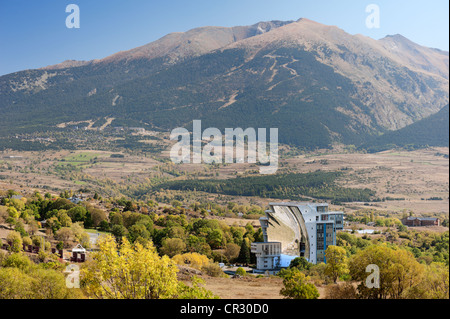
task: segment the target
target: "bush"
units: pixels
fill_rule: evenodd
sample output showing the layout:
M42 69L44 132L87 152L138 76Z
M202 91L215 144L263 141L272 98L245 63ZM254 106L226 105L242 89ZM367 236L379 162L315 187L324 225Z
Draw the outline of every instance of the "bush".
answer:
M242 267L238 267L235 273L235 274L241 276L246 276L247 274L247 273Z
M21 253L13 253L4 259L2 263L2 267L7 267L18 268L22 270L30 268L32 264L31 260L26 256Z
M305 257L296 257L295 259L291 260L289 267L289 268L293 268L294 267L301 271L308 270L313 266L313 264L308 262Z
M280 294L284 296L288 299L316 299L319 297L319 293L317 289L314 284L308 282L310 278L306 276L296 268L292 268L291 274L285 277L283 281L284 288L280 289Z
M11 231L7 236L7 242L11 244L10 249L13 252L19 252L22 250L22 246L23 242L20 233L19 233L15 231Z
M209 259L204 255L199 254L199 253L194 252L192 253L188 253L175 255L172 259L173 260L179 265L185 265L190 267L195 268L200 270L203 266L205 266L209 265Z
M211 263L209 264L204 266L200 269L204 272L209 276L214 277L222 277L225 275L220 267L217 263Z
M332 284L327 286L325 292L325 298L328 299L357 299L357 291L355 287L350 283L346 283L342 284Z
M28 236L22 238L23 244L27 246L32 245L32 241L30 237Z

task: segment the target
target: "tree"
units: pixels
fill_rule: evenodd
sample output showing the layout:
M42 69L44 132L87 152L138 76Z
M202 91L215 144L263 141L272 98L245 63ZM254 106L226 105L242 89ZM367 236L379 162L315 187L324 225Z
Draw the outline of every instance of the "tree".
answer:
M254 234L254 238L255 242L263 242L264 240L264 236L262 230L262 228L258 228L258 229Z
M405 297L409 299L449 299L449 267L441 263L432 263L425 266L425 274L423 279L417 285L410 288L405 292Z
M1 206L0 204L0 223L6 220L9 216L7 209L5 206Z
M242 242L239 255L237 259L238 262L247 265L250 263L250 246L248 238L244 238L244 239Z
M172 258L178 265L186 265L190 267L195 268L200 270L203 267L209 264L210 262L207 256L194 252L192 253L188 253L176 255Z
M15 231L19 232L22 237L28 236L28 234L25 229L24 225L21 219L19 219L16 223L14 229Z
M346 254L346 250L341 247L331 245L327 247L326 252L325 250L326 264L325 273L333 279L334 283L336 283L338 278L342 275L346 274L348 271Z
M52 269L38 269L32 273L35 279L32 283L33 299L73 299L76 297L82 297L78 289L69 289L66 285L66 281L65 277L62 273Z
M132 242L133 242L140 237L140 238L148 240L149 238L150 240L150 234L147 229L143 224L135 224L129 228L129 237Z
M5 267L17 268L23 271L28 271L32 265L32 263L30 259L25 255L21 253L12 253L12 254L5 258L1 264L0 266Z
M61 224L57 217L56 218L55 216L48 219L47 218L47 223L46 223L48 227L49 228L55 233L60 229L62 225Z
M13 217L9 216L8 216L5 221L9 226L10 230L14 224L15 225L17 221Z
M218 229L213 229L208 235L207 239L208 243L213 249L216 248L220 248L220 247L222 244L223 238L223 234L222 230Z
M61 210L58 214L58 219L61 224L62 227L70 227L72 223L72 221L71 219L64 210Z
M125 237L119 247L113 237L109 236L104 236L99 239L97 243L99 251L93 254L93 262L81 271L82 275L82 282L88 295L103 299L164 299L176 297L178 287L178 283L176 274L178 270L174 262L166 256L161 257L157 254L156 250L149 241L145 247L138 242L132 245Z
M301 271L308 270L313 266L313 264L308 262L305 257L297 257L290 261L289 269L290 268L294 268L294 267Z
M206 242L205 238L194 236L196 235L189 235L188 239L187 237L187 242L188 250L192 252L196 252L205 255L210 255L211 253L211 248Z
M32 245L32 241L30 237L28 236L22 238L23 244L23 245L27 246Z
M7 213L8 211L9 216L15 219L18 219L20 215L20 214L16 208L11 206L7 208Z
M226 258L227 258L229 262L232 262L239 256L240 248L239 246L233 243L230 243L226 245L226 248L224 254Z
M10 268L12 267L4 268L0 268L0 299L29 299L33 297L32 292L31 286L32 284L30 276L28 276L18 268Z
M385 224L383 219L376 219L375 224L377 227L383 227Z
M333 284L326 286L326 290L325 288L326 294L325 299L357 299L357 293L356 289L351 283L347 282L346 282L342 284Z
M99 229L100 231L104 231L106 232L110 230L110 225L106 220L102 220L104 221L101 221L99 225Z
M95 208L96 209L92 209L90 213L91 215L92 222L94 227L98 227L101 223L102 221L106 221L107 220L107 216L105 212L103 210Z
M12 232L9 232L6 239L9 244L10 242L10 250L13 252L19 252L22 250L22 246L23 242L20 233L19 233L15 231L10 231Z
M23 201L19 199L13 199L13 198L9 200L9 204L10 206L15 208L17 211L21 211L24 207L25 205L24 201Z
M70 217L73 222L77 222L79 221L84 222L86 217L87 212L84 206L77 206L72 208L71 208L67 211L67 215Z
M183 240L182 240L178 238L169 238L164 240L163 239L163 244L161 248L161 252L166 255L170 257L172 257L178 254L180 254L186 249L186 245Z
M39 225L37 221L36 220L32 220L31 222L30 220L29 227L29 231L30 235L34 235L38 232L39 228Z
M414 257L411 252L401 249L394 249L384 245L372 245L360 251L351 258L349 264L350 274L354 280L361 281L358 287L358 294L360 298L381 299L391 298L396 299L404 297L405 292L420 283L424 273L423 265L419 264ZM377 265L379 272L379 288L366 287L366 280L369 275L366 271L368 265Z
M280 294L284 296L288 299L316 299L319 297L319 293L316 287L312 283L308 283L310 278L305 276L302 272L295 268L293 268L287 276L283 279L283 283L284 287L280 290Z
M84 297L80 289L70 289L66 287L65 277L61 272L51 269L47 269L39 268L30 261L26 256L19 254L13 254L7 259L11 260L0 268L0 299L75 299ZM15 260L11 262L12 258ZM23 266L25 263L26 267Z
M65 248L71 246L69 245L72 240L74 236L72 229L67 227L63 227L57 231L55 235L55 238L60 241L63 242Z
M122 225L114 225L111 230L111 232L114 236L118 242L120 242L122 238L126 236L128 234L128 230Z

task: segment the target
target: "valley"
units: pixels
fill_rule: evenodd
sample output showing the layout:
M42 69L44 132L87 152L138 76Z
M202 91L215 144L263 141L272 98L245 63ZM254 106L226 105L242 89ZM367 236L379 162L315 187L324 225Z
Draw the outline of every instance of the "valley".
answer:
M4 151L0 153L0 184L2 189L11 189L32 192L36 190L53 192L57 194L65 190L76 192L81 189L90 192L96 191L103 196L125 196L135 199L156 199L158 192L153 191L150 186L162 181L169 181L213 178L217 180L257 176L259 171L255 164L174 164L170 162L167 151L163 151L160 155L134 154L95 150L24 152ZM449 173L448 148L431 148L413 151L393 150L370 154L341 149L323 150L295 156L280 156L279 171L284 172L305 174L318 171L327 172L344 172L336 181L339 186L349 188L368 188L375 192L375 197L384 200L378 201L341 203L335 208L344 208L349 211L369 208L375 210L397 212L405 210L421 214L438 213L449 214L449 188L448 177ZM201 192L183 191L165 190L170 195L166 198L184 198L188 201L203 200L225 203L229 201L265 205L269 202L280 199L245 196L236 196ZM144 194L146 188L151 195ZM169 147L169 141L162 139Z

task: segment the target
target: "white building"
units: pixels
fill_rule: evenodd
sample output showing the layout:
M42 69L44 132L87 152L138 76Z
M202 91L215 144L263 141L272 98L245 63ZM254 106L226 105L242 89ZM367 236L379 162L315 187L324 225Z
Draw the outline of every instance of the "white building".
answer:
M266 217L259 218L264 236L264 242L268 243L279 242L281 247L281 255L304 257L310 262L314 264L322 262L326 262L325 251L328 246L336 244L336 230L343 230L344 222L344 213L339 211L328 211L328 203L290 202L282 203L270 203L270 211L266 211Z
M256 254L257 266L257 270L268 270L279 269L281 266L280 262L281 250L281 242L255 242L251 244L251 252Z

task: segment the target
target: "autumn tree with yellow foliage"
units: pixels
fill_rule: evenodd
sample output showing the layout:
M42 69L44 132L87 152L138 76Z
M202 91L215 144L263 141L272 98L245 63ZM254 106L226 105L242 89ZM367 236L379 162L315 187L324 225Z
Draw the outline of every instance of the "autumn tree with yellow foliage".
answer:
M148 242L145 246L137 241L132 245L126 238L122 238L121 245L117 244L113 236L102 236L97 243L100 251L93 253L93 260L82 269L82 283L88 296L103 299L161 299L184 298L184 294L188 294L190 298L210 298L215 297L196 283L189 287L177 280L178 269L175 262L167 256L160 257L152 243Z
M200 270L202 267L207 266L210 262L210 261L207 256L194 252L192 253L188 253L175 255L172 259L179 265L184 265L192 267Z
M377 299L399 299L407 297L406 293L415 287L423 281L424 271L424 265L420 264L408 250L390 248L386 245L374 245L360 251L350 259L349 266L351 277L355 280L361 281L358 287L358 293L360 298ZM368 275L366 271L366 267L372 264L377 265L379 269L379 288L366 288L365 281Z

